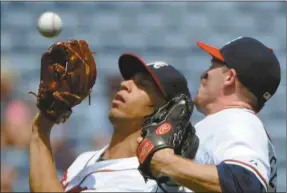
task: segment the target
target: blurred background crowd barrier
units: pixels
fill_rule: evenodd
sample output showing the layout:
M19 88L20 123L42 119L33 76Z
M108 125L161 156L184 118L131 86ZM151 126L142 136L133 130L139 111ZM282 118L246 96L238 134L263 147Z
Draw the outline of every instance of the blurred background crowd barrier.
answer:
M59 178L73 161L77 155L85 151L96 150L108 143L113 130L107 118L107 114L111 99L118 88L121 79L117 63L119 55L124 52L134 52L143 57L146 62L157 60L163 60L176 66L187 76L192 94L195 94L200 82L200 73L210 65L210 58L196 46L196 41L203 41L219 47L223 46L227 42L240 36L251 36L258 39L273 49L280 61L282 69L282 81L276 94L265 107L259 115L263 120L276 148L278 156L278 191L286 192L286 2L1 2L1 191L29 191L28 181L29 159L27 146L31 129L31 121L37 112L35 96L27 95L28 91L37 91L39 82L40 59L43 52L53 43L70 39L83 39L87 41L92 49L97 52L95 56L98 66L98 78L92 94L92 103L90 107L87 100L75 108L71 117L67 123L55 127L52 132L52 140ZM36 26L38 16L45 11L53 11L60 15L63 21L63 31L59 36L49 39L45 38L38 33ZM198 122L203 116L195 111L192 118L194 123Z

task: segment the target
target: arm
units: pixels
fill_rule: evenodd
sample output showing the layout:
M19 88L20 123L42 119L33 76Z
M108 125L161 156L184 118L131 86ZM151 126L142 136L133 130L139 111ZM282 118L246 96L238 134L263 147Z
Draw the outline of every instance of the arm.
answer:
M154 174L156 176L161 173L170 177L175 182L194 191L204 192L202 191L233 192L266 192L270 177L268 177L268 172L270 169L268 156L270 153L266 147L268 144L266 140L265 141L262 135L261 141L256 141L256 143L252 143L252 138L248 136L249 134L244 133L243 136L238 135L234 137L227 137L227 139L222 141L227 142L227 143L216 147L213 157L215 161L214 165L202 164L195 163L194 161L175 156L172 150L168 149L160 150L154 154L151 163L151 167Z
M54 123L65 123L69 118L72 113L72 108L81 103L87 96L91 94L91 90L95 83L97 75L96 62L90 49L88 43L84 40L69 40L65 42L58 42L50 46L47 51L43 53L41 59L40 78L40 82L37 94L32 92L28 93L35 95L37 99L37 106L40 111L45 113L45 116L41 112L36 116L32 126L32 135L30 141L30 175L29 173L30 187L31 191L37 192L41 191L48 192L65 192L59 181L52 154L50 139L50 133ZM49 116L49 120L45 117Z
M266 192L267 188L265 182L262 183L253 171L245 167L234 163L222 162L217 165L200 164L196 163L191 160L185 159L173 154L172 150L167 149L160 151L156 152L151 162L151 166L156 175L161 174L168 176L176 183L196 192L262 192Z
M214 165L199 164L187 159L179 157L173 153L173 150L169 149L164 149L155 153L153 157L151 162L151 166L152 170L156 176L161 173L168 176L175 182L196 192L221 192L221 188L219 182L219 178L216 166Z
M51 145L50 140L50 135L51 129L54 125L54 123L46 119L46 117L40 113L36 115L36 116L33 122L32 129L32 135L30 141L30 167L29 180L30 188L31 192L65 192L58 178L56 169L52 153Z

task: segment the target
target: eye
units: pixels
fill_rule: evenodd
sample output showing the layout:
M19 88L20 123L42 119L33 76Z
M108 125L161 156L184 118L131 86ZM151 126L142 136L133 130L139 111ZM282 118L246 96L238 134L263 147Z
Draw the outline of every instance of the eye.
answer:
M208 77L208 71L209 69L205 71L201 74L200 79L207 79Z
M140 80L138 83L139 86L144 88L148 88L150 83L148 82L150 81L144 80Z

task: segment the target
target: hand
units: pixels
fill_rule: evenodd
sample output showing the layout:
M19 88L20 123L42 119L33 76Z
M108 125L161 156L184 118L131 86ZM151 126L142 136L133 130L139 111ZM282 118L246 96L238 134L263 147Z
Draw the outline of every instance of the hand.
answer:
M158 176L161 172L162 166L163 168L162 161L163 160L170 159L168 158L172 155L174 155L174 150L170 148L164 148L154 153L151 159L150 165L151 171L153 176ZM140 144L140 143L143 139L142 137L138 137L137 140L138 144Z
M163 156L168 156L172 152L177 155L181 155L181 149L183 141L188 131L187 128L191 114L192 104L188 98L184 95L180 95L176 97L157 110L152 116L145 120L142 129L141 134L142 140L138 138L138 141L141 141L137 149L137 156L139 160L139 170L145 179L154 179L161 182L168 180L167 176L159 175L161 176L153 176L153 174L158 172L157 165L156 158ZM156 151L161 151L157 156ZM171 150L167 150L163 151L163 149L173 149Z

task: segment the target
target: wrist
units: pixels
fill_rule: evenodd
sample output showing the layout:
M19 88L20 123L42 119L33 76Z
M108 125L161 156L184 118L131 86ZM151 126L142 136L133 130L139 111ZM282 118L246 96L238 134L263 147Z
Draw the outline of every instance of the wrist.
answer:
M45 113L39 112L35 117L32 123L32 132L35 133L41 132L42 133L48 133L46 132L50 133L51 130L55 123L47 118L44 114Z
M168 158L172 155L174 155L174 150L170 148L165 148L160 150L156 152L155 152L152 158L153 159L157 161L161 161L168 160Z
M174 150L170 148L165 148L156 152L155 153L152 158L151 163L152 173L153 171L154 176L157 176L161 174L165 175L165 167L169 165L169 163L171 163L175 155L174 154Z

